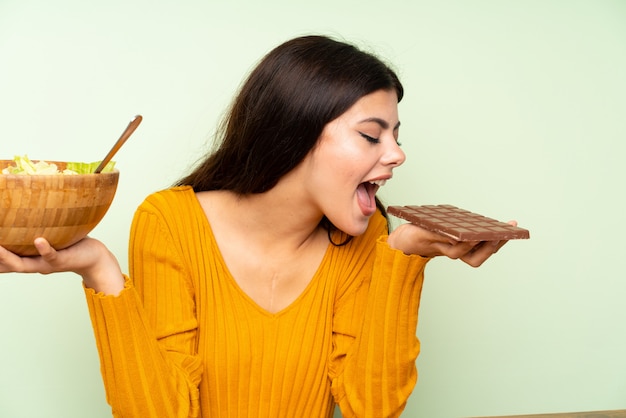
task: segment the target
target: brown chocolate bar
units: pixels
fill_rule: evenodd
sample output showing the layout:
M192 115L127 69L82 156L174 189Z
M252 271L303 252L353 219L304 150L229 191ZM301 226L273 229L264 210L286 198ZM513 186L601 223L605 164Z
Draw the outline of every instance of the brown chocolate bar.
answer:
M530 235L528 230L502 222L450 205L424 205L422 206L389 206L387 210L389 214L406 220L423 228L452 238L458 241L490 241L520 239L528 239Z

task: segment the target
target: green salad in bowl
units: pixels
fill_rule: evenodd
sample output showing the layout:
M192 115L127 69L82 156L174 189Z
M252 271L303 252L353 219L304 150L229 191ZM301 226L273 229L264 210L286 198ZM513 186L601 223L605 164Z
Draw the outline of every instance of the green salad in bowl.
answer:
M9 165L2 169L2 174L19 175L37 175L60 174L66 175L87 174L93 173L101 162L99 161L89 163L81 162L65 162L65 168L61 169L55 162L47 162L42 160L36 161L30 160L26 154L22 156L14 156L13 165ZM104 173L109 172L113 172L115 167L115 162L110 161L102 171Z

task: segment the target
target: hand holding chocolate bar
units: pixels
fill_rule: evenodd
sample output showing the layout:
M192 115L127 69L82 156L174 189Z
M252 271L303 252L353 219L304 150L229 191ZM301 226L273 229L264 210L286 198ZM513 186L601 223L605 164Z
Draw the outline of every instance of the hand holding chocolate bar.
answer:
M518 227L515 221L505 223L450 205L427 205L423 206L390 206L387 213L409 221L409 224L402 225L390 234L388 243L393 247L399 249L408 254L416 254L429 257L443 255L453 259L459 259L474 267L478 267L507 242L512 239L529 239L529 231Z

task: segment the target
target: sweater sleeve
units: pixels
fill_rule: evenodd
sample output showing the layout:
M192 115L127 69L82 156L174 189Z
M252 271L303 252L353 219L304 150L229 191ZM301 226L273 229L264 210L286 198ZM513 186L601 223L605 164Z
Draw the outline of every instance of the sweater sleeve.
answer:
M336 311L333 328L333 352L331 357L330 374L333 395L340 408L344 417L397 417L401 414L417 380L416 360L421 346L416 336L418 312L422 286L424 269L428 259L413 255L409 256L390 247L386 241L387 236L381 236L376 242L371 270Z
M87 302L100 358L102 374L108 401L115 417L169 417L186 418L199 416L199 385L203 366L196 353L196 341L197 323L195 312L193 289L170 235L157 215L141 209L136 212L131 230L130 247L131 280L127 276L124 290L117 296L105 296L85 288Z

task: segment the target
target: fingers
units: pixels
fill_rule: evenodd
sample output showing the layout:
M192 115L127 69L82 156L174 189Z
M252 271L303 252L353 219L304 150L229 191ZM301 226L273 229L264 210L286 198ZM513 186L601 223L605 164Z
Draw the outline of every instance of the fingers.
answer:
M0 246L0 273L16 272L17 265L16 261L20 258L13 253Z
M509 241L488 241L486 242L482 242L476 245L472 250L467 253L462 257L460 257L462 261L469 265L473 267L478 267L483 264L486 260L494 254L504 245Z
M490 257L500 249L508 241L476 241L460 242L441 234L426 230L415 225L409 224L403 224L390 234L387 241L391 247L402 251L406 254L417 254L426 257L446 256L451 259L459 259L473 267L477 267L481 265ZM514 220L510 224L517 224Z
M36 273L47 274L53 272L52 263L56 256L56 252L44 238L37 238L34 243L36 248L40 252L40 256L33 256L21 257L14 253L0 246L0 273L14 272L21 273Z
M476 246L482 244L479 242L474 241L470 242L439 242L434 244L439 250L441 254L449 258L454 259L461 259L476 248Z
M478 267L483 264L486 260L498 251L498 250L509 241L486 241L480 242L473 241L469 242L458 242L454 244L451 244L440 242L436 244L441 254L451 259L458 259L473 267Z
M26 273L30 272L29 269L29 257L21 257L13 253L2 247L0 247L0 273L6 273L11 272Z

